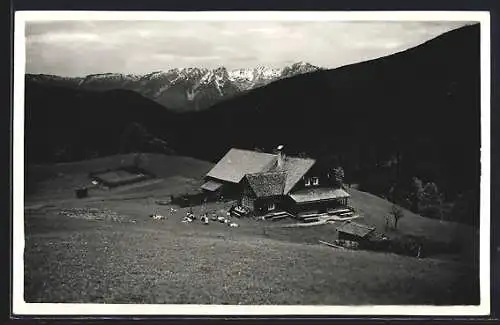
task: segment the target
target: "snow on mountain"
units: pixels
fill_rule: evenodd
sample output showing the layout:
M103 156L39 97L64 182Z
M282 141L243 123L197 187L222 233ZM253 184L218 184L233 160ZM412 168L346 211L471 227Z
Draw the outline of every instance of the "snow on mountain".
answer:
M101 80L118 80L122 81L123 80L130 81L134 81L138 80L142 77L141 76L133 74L108 73L104 73L102 74L98 74L88 75L84 80L88 81L88 82L92 81Z
M310 63L300 61L284 68L281 75L282 78L293 77L291 76L302 74L313 72L319 70L320 68L316 66L309 64Z
M270 68L259 66L261 67L246 69L236 69L232 70L229 74L229 79L237 84L240 90L248 90L254 88L254 87L263 85L278 79L280 77L282 69Z
M260 66L254 69L254 76L256 76L260 78L278 78L281 74L283 70L284 69L276 68L270 68L262 66Z
M284 78L291 77L295 75L311 72L319 70L319 68L308 63L303 62L299 62L283 68L272 68L263 66L247 69L237 69L231 70L229 76L230 80L238 84L241 90L248 90L265 85L271 82Z
M80 78L69 78L46 75L30 75L30 79L41 82L51 82L89 90L97 90L126 89L135 91L168 107L177 110L189 109L192 104L196 109L203 109L223 99L242 91L246 91L263 86L277 80L318 70L319 68L305 62L298 62L289 66L278 68L260 66L253 68L245 68L228 70L223 66L212 69L194 67L174 68L156 71L144 75L112 73L93 74Z
M199 78L208 72L208 70L204 68L198 68L194 67L196 68L184 68L177 71L179 71L178 73L181 78L186 79L197 79Z
M243 69L236 69L232 70L229 72L229 76L230 80L237 80L241 79L246 80L252 80L254 77L254 69L247 69L241 68Z

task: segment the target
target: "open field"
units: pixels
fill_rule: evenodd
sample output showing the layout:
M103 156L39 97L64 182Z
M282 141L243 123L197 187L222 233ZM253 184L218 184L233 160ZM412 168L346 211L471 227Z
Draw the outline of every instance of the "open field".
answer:
M316 226L304 228L279 228L280 223L247 219L235 220L240 226L235 229L214 221L207 225L196 222L185 224L180 221L187 210L156 205L155 199L183 192L199 183L200 179L211 165L188 158L148 155L148 162L159 179L144 186L137 184L111 190L93 193L86 199L75 199L72 190L76 183L88 184L87 173L120 161L120 157L110 157L94 161L35 168L31 173L39 176L26 202L25 226L26 236L25 265L25 298L28 302L178 303L237 304L478 304L477 268L466 249L452 259L446 256L421 259L390 254L335 249L317 244L319 239L329 241L335 230L335 225ZM423 218L405 211L406 216L400 221L400 232L421 235L446 242L464 238L464 247L472 247L466 236L473 237L474 231L469 227ZM381 226L391 204L368 193L350 190L353 204L363 216L360 222ZM210 203L203 210L222 213L228 209L228 203ZM76 208L95 209L83 214L60 214L68 209L74 212ZM154 220L148 216L156 211L168 218L164 220ZM194 207L195 214L200 214L202 207Z

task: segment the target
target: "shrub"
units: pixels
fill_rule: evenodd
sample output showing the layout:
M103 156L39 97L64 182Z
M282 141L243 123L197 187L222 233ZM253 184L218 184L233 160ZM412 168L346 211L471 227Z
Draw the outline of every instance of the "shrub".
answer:
M394 228L397 229L398 223L400 219L404 217L404 215L403 211L400 207L396 205L392 205L391 210L391 214L394 218Z

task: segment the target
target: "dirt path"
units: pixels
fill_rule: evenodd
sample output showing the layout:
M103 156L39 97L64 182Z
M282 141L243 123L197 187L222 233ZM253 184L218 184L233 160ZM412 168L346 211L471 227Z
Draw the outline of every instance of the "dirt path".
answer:
M285 228L306 227L322 225L327 224L336 223L334 222L348 221L360 218L360 217L361 216L357 215L356 216L345 218L341 218L333 216L325 217L315 222L299 223L288 224L277 226L278 227Z

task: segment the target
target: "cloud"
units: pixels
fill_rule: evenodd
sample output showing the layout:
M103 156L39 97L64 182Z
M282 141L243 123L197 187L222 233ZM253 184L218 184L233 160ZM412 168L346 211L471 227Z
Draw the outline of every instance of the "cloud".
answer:
M101 38L98 35L90 33L78 33L80 32L72 33L59 32L55 33L51 33L41 34L37 36L30 37L28 41L30 43L37 43L48 44L52 43L73 42L100 42Z
M36 21L26 25L27 73L47 73L71 76L105 72L144 73L176 67L197 66L212 68L223 65L229 68L242 68L266 65L278 67L297 61L306 61L319 66L331 68L390 54L414 46L449 30L465 25L467 22L343 22L237 21Z

